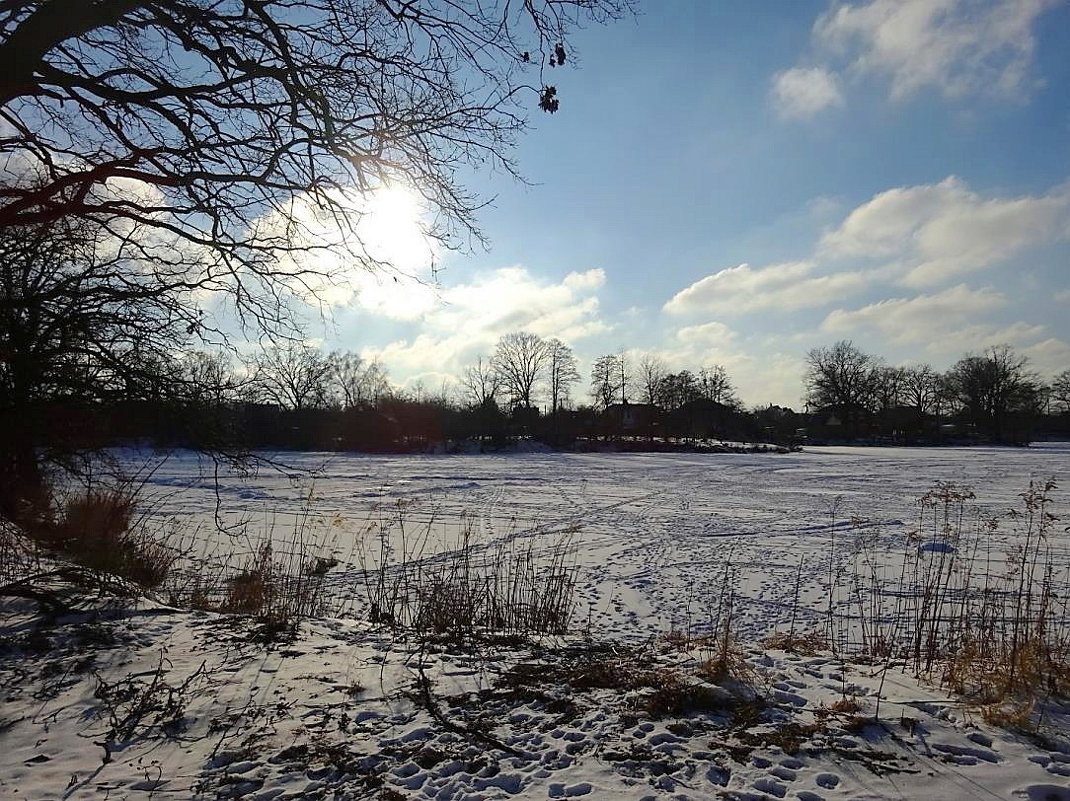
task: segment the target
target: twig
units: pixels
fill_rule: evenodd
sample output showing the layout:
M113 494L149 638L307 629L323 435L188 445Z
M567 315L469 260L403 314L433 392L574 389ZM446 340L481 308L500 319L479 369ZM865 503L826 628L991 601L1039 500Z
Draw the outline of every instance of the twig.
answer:
M533 759L530 755L516 749L488 734L456 723L446 718L438 706L433 696L430 681L424 669L423 654L418 657L417 667L421 701L426 709L437 722L446 729L455 733L481 741L510 755L526 759Z

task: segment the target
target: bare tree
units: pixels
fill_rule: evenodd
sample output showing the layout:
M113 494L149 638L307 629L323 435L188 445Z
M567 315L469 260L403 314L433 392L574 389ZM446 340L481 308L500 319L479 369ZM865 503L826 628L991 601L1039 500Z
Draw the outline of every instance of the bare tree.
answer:
M515 332L502 336L498 341L492 361L504 388L510 394L510 401L515 405L521 405L526 409L532 408L533 388L541 377L548 362L549 354L547 342L536 335L526 332Z
M903 380L903 395L907 403L924 414L934 412L937 404L937 396L939 392L939 376L930 365L925 364L905 369Z
M1059 373L1052 381L1050 387L1050 397L1060 411L1065 414L1070 414L1070 368Z
M874 373L874 393L876 404L880 410L885 411L901 405L906 395L908 376L906 369L901 367L879 366Z
M807 370L805 381L808 402L819 408L833 408L845 425L850 426L857 422L862 412L870 410L874 399L876 370L880 364L877 358L864 353L849 341L839 341L831 347L812 349L807 355Z
M234 372L230 351L214 350L212 351L190 351L182 354L179 360L179 367L177 377L184 387L182 395L196 406L221 407L235 400L241 395L243 383Z
M0 227L46 224L72 217L89 221L124 238L132 226L146 226L155 233L140 243L148 258L161 241L176 242L191 255L191 270L158 280L159 287L225 291L240 311L275 331L285 321L287 305L281 288L308 291L330 276L312 260L292 258L307 250L341 248L352 263L383 268L360 242L361 197L378 187L405 186L420 194L441 222L430 233L452 244L478 234L473 217L481 202L457 183L461 168L489 163L516 172L507 152L524 124L525 101L551 112L558 108L557 89L545 82L547 70L566 61L569 34L578 22L607 20L624 12L630 0L374 0L7 0L0 4L0 166L6 172L0 191ZM323 228L340 231L335 241L322 242Z
M667 373L667 369L664 362L660 358L645 353L639 360L637 384L642 402L652 405L661 403L662 386Z
M1013 414L1032 414L1038 411L1040 382L1028 367L1028 359L1018 354L1008 344L988 348L982 356L968 355L955 364L949 372L949 379L968 418L978 429L987 433L997 440L1003 440L1008 433L1007 424Z
M620 364L620 357L615 354L608 354L597 358L592 367L590 389L590 393L597 406L605 409L612 405L623 390L622 385L622 379L623 371Z
M331 393L338 404L344 409L356 408L367 405L375 405L384 393L389 383L384 369L377 359L369 361L354 352L334 352L329 357L331 364L330 377Z
M701 398L701 390L699 380L688 370L683 370L678 373L669 374L664 377L661 383L660 395L662 405L668 410L674 410L689 402Z
M479 408L496 401L502 387L501 375L494 366L492 360L479 356L475 365L465 368L461 381L461 385L465 399L471 406Z
M547 342L548 359L547 372L551 403L551 414L555 414L568 401L571 386L581 379L577 367L577 360L571 348L556 337Z
M739 407L740 403L733 385L728 375L726 368L720 365L713 365L712 367L702 368L698 376L699 390L703 398L734 408Z
M54 224L0 229L0 429L0 504L5 515L17 515L20 502L35 504L43 501L43 471L48 464L63 464L76 451L74 437L46 424L50 413L64 407L99 405L119 399L154 399L175 394L185 385L179 380L173 354L187 343L199 317L189 292L144 293L140 270L129 264L129 253L119 242L102 243L98 230L66 220Z
M293 409L320 408L327 406L330 384L334 367L333 360L319 348L300 342L289 341L284 343L263 348L252 361L253 381L258 396L281 407Z

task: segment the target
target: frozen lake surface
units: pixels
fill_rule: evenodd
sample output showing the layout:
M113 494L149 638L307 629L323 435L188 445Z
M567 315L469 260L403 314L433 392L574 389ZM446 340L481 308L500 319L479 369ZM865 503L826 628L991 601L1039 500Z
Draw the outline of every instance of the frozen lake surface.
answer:
M298 547L303 554L334 555L342 564L330 573L333 590L344 599L378 548L375 538L387 532L395 560L428 556L453 545L466 524L481 548L508 540L549 548L569 533L581 572L576 614L606 635L641 636L673 628L701 628L727 583L736 595L737 623L746 634L762 635L782 624L795 602L817 611L827 596L830 558L838 565L851 558L854 540L866 535L892 556L916 545L907 540L919 520L918 498L942 481L973 489L978 507L999 515L1017 506L1030 481L1052 478L1063 488L1070 477L1070 443L1046 443L1027 448L883 448L815 447L791 454L585 454L553 453L447 456L380 456L322 453L275 454L282 469L262 467L253 475L215 474L211 464L185 452L172 455L153 475L146 493L159 515L180 520L185 544L197 555L226 560L251 552L266 535L272 537L279 552ZM1069 563L1065 524L1057 525L1062 540L1054 544L1062 565ZM992 538L998 553L1005 549L1011 529L1005 525ZM359 613L359 592L351 603L340 603L336 611ZM1066 491L1054 490L1055 512L1066 508Z

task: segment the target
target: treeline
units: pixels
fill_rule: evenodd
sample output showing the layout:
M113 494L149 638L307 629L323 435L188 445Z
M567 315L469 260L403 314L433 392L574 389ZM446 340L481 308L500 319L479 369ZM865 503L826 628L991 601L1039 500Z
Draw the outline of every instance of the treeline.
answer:
M926 364L909 367L888 366L880 357L862 351L847 340L816 349L808 352L805 384L809 425L823 437L847 440L879 440L899 442L972 441L1027 444L1039 430L1070 435L1070 368L1046 382L1029 365L1028 359L1007 345L990 347L980 354L967 354L943 373Z
M523 437L562 447L583 447L585 443L646 443L713 438L755 440L770 437L770 426L762 414L743 410L725 368L716 365L693 371L670 372L661 360L647 356L632 362L624 353L604 355L595 361L584 390L573 349L561 341L518 331L501 337L494 350L465 368L458 379L430 389L421 383L403 389L393 384L384 365L351 352L330 352L298 340L269 346L242 359L226 351L187 353L167 364L159 364L160 378L142 384L141 394L88 404L52 403L53 426L64 426L68 443L75 442L74 429L82 433L84 448L143 439L157 445L236 451L254 448L345 449L372 451L411 451L439 447L496 448ZM794 429L787 428L775 436L789 441Z
M774 406L745 409L723 365L672 372L661 359L650 355L605 354L595 360L585 381L571 347L560 341L518 331L502 337L492 352L476 358L456 380L431 389L420 383L404 389L393 384L384 365L351 352L329 352L299 340L268 346L241 360L226 351L188 353L157 367L156 393L114 397L100 402L52 403L48 439L87 448L140 440L161 446L180 446L236 452L255 448L334 449L386 452L425 451L429 449L494 449L523 438L557 447L671 448L695 445L697 440L761 441L789 446L810 442L918 443L977 442L1027 443L1039 429L1070 434L1070 369L1046 383L1029 369L1027 359L1005 345L964 357L944 373L927 366L895 367L845 341L807 353L804 411Z

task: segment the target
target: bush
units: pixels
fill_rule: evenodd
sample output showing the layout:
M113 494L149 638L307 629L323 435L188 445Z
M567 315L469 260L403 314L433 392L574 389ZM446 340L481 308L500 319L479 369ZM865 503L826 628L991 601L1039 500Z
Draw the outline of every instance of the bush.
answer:
M331 561L322 559L310 560L303 557L280 558L269 540L264 540L247 560L244 566L225 580L226 588L221 603L216 607L219 611L252 615L263 621L281 628L292 628L300 618L317 616L323 612L322 592L325 576Z
M103 489L90 488L84 494L67 497L50 516L29 526L29 534L40 544L91 570L100 571L131 582L139 587L148 589L160 586L168 576L178 557L176 552L158 540L148 531L146 521L136 516L137 491L126 484Z

